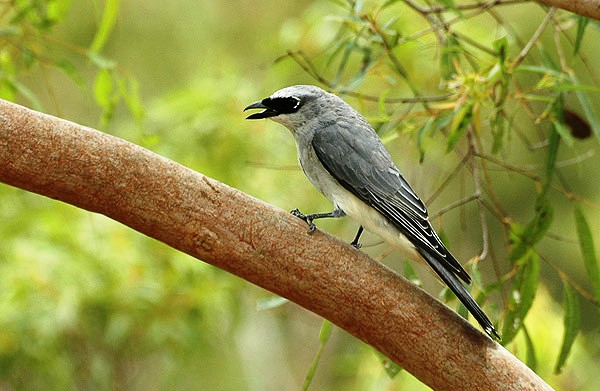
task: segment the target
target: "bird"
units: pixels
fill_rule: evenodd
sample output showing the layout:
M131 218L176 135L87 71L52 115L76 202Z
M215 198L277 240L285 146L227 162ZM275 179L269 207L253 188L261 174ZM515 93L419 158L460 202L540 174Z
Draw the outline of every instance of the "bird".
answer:
M490 337L500 340L500 336L491 321L471 295L465 286L471 282L471 277L445 246L429 221L427 208L402 175L374 129L363 116L338 96L313 85L295 85L275 91L272 95L247 106L244 110L261 109L246 119L270 119L288 128L296 141L299 164L308 179L333 205L333 211L325 213L303 214L297 208L291 212L309 225L308 234L315 230L314 220L349 216L361 225L351 245L360 249L359 239L365 228L396 248L409 259L427 264L458 298Z

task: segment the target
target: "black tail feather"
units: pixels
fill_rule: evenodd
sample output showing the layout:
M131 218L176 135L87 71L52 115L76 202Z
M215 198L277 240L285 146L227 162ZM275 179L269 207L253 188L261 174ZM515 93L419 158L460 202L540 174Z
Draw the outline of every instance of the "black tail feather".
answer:
M458 298L478 322L488 335L499 340L502 339L501 338L490 320L459 279L453 272L444 267L442 263L432 254L431 254L425 249L421 249L417 248L417 250L435 272Z

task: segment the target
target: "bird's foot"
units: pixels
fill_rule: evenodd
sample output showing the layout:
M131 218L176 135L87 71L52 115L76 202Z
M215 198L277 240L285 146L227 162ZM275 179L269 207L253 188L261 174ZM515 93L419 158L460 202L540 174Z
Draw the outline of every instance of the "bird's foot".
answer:
M313 234L316 228L316 226L313 221L314 219L314 215L306 215L302 213L296 208L297 209L293 209L290 213L296 217L300 218L308 224L309 228L307 232L310 236Z
M359 241L364 229L362 225L361 225L358 230L353 240L350 244L352 246L357 249L359 249L363 246L362 245Z
M357 249L361 249L362 247L362 243L360 243L357 241L353 241L349 244L353 247Z

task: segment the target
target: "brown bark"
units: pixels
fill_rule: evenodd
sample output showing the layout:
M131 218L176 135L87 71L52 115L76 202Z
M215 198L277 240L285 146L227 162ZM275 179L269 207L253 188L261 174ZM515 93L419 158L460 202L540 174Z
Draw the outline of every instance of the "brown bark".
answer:
M598 20L600 20L600 0L535 0L537 1L554 7L563 9L583 16Z
M309 237L305 223L285 212L140 147L107 134L0 100L0 182L57 199L90 211L101 213L153 238L287 298L324 317L376 348L434 389L454 390L551 390L538 376L502 347L423 291L363 253L320 231Z

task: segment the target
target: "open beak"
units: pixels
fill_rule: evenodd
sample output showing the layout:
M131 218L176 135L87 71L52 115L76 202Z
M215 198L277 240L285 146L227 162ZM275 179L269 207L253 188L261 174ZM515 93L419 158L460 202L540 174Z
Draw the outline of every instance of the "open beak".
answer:
M248 106L243 110L245 111L251 109L264 109L263 111L253 114L247 117L246 119L261 119L275 116L279 115L279 112L264 105L262 101L258 101L258 102L253 103Z

